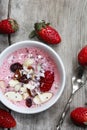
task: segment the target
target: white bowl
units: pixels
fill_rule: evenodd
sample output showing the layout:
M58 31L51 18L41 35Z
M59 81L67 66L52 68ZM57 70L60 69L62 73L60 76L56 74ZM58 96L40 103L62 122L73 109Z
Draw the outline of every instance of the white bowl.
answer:
M0 92L0 99L3 104L12 110L13 110L20 113L32 114L41 112L49 108L55 103L57 102L57 101L60 97L64 89L65 83L65 71L63 63L61 59L57 53L50 47L49 46L42 43L43 42L31 41L20 41L22 42L18 42L10 46L3 51L0 55L0 66L1 66L5 58L10 54L16 50L21 48L30 47L39 47L39 48L44 50L47 51L54 60L54 62L55 60L58 67L60 78L60 86L57 93L47 102L36 108L21 108L13 104L8 100L7 99L3 94L4 93Z

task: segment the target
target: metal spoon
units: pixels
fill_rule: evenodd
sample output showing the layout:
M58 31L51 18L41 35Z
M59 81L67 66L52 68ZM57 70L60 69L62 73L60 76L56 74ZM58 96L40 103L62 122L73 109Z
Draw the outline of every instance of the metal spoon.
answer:
M79 89L85 85L85 82L86 80L84 76L84 68L80 66L79 66L75 69L74 76L72 78L72 91L68 100L65 106L60 118L56 127L56 130L60 130L61 128L61 126L63 122L68 110L70 106L70 104L72 101L72 99L74 95Z

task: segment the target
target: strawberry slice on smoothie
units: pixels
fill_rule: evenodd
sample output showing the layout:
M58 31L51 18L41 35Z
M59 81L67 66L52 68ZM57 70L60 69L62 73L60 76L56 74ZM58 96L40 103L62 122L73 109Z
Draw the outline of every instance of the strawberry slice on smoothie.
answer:
M50 72L52 71L47 70L46 72L45 70L45 77L41 77L40 84L40 90L41 92L45 92L50 90L54 81L54 73Z

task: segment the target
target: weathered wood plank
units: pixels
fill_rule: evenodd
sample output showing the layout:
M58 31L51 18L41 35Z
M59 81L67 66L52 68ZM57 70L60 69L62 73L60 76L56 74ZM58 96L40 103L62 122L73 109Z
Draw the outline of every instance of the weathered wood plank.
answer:
M8 4L9 0L0 0L0 20L7 18L8 12ZM8 42L8 35L4 35L0 34L0 53L9 45ZM0 101L0 108L6 109L6 108ZM6 130L8 129L0 128L0 130Z
M65 89L61 97L57 103L47 111L38 114L32 115L23 115L13 112L12 113L18 122L16 127L15 130L20 130L18 129L25 130L23 129L28 130L26 129L33 130L54 130L57 122L70 94L71 90L71 78L73 70L77 64L77 60L76 57L78 52L80 48L86 44L87 39L86 35L87 31L86 30L87 26L86 21L87 21L86 17L87 7L87 0L72 0L43 0L25 0L19 0L15 1L11 1L11 10L10 17L12 17L18 21L20 27L19 31L11 36L11 41L12 43L23 40L27 40L29 35L29 33L32 29L35 22L43 19L50 23L58 30L61 35L62 39L62 41L60 45L52 46L51 47L59 54L62 59L63 60L66 72L66 84ZM62 130L70 130L68 129L75 130L85 130L82 128L78 128L74 125L71 122L69 117L70 111L74 108L78 106L84 106L85 97L84 88L82 88L75 96L70 109L64 122L62 128ZM81 97L80 99L77 97ZM38 39L33 39L36 40Z
M75 68L75 65L77 65L77 59L76 57L80 49L85 45L86 45L87 38L86 35L87 31L86 30L87 26L86 21L86 17L87 5L87 1L83 1L77 0L75 5L75 1L73 1L69 3L70 9L69 15L70 17L67 24L69 28L68 30L69 32L69 37L68 35L69 43L67 44L71 44L71 50L70 48L72 55L71 54L72 59L70 60L72 63L72 71L71 69L72 73L74 68ZM69 113L76 107L83 106L85 106L85 97L87 94L86 92L85 94L85 89L84 87L78 92L77 92L71 105ZM73 125L71 121L70 123L69 115L67 115L67 117L63 125L62 129L67 128L65 129L78 130L76 129L80 130L84 130L84 128L80 128ZM69 60L68 63L69 65ZM66 33L67 35L67 32Z
M7 18L8 12L8 4L9 0L0 0L0 20ZM1 52L9 45L8 42L8 35L6 35L0 34L0 52Z
M0 0L0 20L7 18L8 12L8 4L9 0ZM8 35L4 35L0 34L0 51L1 53L3 49L4 50L8 45Z

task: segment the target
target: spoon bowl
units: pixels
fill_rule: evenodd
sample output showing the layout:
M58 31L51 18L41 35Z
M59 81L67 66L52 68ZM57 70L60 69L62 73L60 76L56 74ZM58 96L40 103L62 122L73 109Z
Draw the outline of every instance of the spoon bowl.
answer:
M77 91L82 87L86 80L84 76L84 68L82 66L78 66L75 70L74 75L72 77L72 93L70 94L73 94Z

